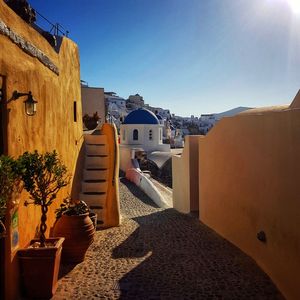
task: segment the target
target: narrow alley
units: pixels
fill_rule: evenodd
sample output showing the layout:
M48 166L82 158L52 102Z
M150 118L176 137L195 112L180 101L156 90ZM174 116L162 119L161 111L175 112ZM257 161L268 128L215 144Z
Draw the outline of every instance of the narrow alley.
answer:
M192 216L179 213L173 209L163 209L156 207L150 199L137 188L125 179L121 179L120 189L122 220L121 226L97 232L95 241L88 251L87 256L84 262L75 266L63 266L57 292L52 299L202 299L282 299L281 295L266 274L261 271L254 261L243 253L237 248L219 236Z

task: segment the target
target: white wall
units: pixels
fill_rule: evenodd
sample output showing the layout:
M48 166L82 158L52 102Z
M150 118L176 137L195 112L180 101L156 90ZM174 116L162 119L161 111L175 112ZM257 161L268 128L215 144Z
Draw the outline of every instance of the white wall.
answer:
M163 151L168 151L169 145L164 145L162 142L162 136L163 126L159 125L129 124L122 124L120 132L120 141L121 145L137 146L141 147L146 151L156 151L154 150ZM138 140L133 140L133 133L136 128L138 131ZM152 130L152 140L149 139L149 131Z
M132 182L136 185L154 201L159 207L164 208L169 208L169 206L167 202L164 198L159 191L149 179L140 169L133 168L126 170L126 178Z

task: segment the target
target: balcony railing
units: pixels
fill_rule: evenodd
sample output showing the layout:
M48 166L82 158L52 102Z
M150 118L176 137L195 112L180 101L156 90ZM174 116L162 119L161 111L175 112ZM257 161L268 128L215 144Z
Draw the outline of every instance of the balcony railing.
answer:
M58 36L60 35L68 37L69 33L69 31L64 28L61 24L57 23L55 23L55 24L50 21L44 16L42 14L35 10L37 18L36 19L36 25L40 27L41 28L50 28L48 31L52 34L56 36Z

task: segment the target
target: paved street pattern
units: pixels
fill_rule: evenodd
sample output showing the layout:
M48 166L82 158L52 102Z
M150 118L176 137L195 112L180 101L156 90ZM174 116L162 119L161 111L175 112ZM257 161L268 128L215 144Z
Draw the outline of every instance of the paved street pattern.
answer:
M122 218L121 226L101 231L97 231L95 241L88 251L86 260L76 266L63 266L58 289L53 299L173 299L283 299L278 291L266 274L261 271L254 261L234 246L215 233L193 216L182 214L173 209L160 209L142 192L136 187L125 179L121 179L120 188L120 195Z

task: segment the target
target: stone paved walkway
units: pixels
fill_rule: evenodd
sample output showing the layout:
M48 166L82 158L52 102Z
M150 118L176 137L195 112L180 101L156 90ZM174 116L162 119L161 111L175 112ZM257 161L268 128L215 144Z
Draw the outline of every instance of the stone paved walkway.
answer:
M172 209L158 209L149 198L129 182L122 180L120 187L122 219L122 226L97 232L95 241L89 250L85 261L72 269L71 266L64 266L62 270L66 275L60 279L59 287L53 299L181 299L283 299L270 280L259 268L253 260L190 215L181 214Z

